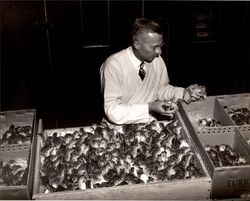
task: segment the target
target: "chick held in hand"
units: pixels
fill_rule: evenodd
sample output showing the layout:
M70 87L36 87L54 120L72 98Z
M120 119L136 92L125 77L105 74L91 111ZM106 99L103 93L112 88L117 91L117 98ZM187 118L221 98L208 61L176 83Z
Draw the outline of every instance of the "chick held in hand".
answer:
M176 112L178 109L177 103L173 101L169 100L170 101L165 101L164 105L163 103L162 106L163 110L164 108L165 113L164 115L168 116L173 117Z
M205 86L196 84L193 84L191 85L184 90L183 100L188 104L192 102L197 101L201 99L205 99L207 94L206 89L206 87Z

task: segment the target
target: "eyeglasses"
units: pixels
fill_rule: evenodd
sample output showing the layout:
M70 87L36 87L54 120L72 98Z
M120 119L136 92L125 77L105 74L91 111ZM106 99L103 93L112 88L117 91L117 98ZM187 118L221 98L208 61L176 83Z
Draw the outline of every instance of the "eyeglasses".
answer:
M162 47L163 45L164 47L165 43L164 41L162 44L155 46L151 46L143 42L142 42L144 45L148 47L148 49L150 49L152 51L156 51L157 49L161 49Z

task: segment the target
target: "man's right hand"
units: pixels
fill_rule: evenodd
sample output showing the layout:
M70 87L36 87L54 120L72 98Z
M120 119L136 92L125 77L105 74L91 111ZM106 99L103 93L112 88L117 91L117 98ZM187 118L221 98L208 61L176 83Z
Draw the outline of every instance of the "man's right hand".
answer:
M161 115L170 116L172 117L175 113L177 111L178 107L176 103L172 101L156 101L154 102L148 103L149 107L149 111L150 113L153 112L157 113Z

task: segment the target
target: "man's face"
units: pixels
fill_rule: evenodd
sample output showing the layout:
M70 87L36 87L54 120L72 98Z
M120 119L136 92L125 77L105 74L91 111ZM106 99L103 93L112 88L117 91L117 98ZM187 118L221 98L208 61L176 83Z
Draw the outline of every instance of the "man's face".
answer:
M156 57L161 54L161 48L163 44L163 35L162 35L155 33L145 33L143 32L138 38L138 40L134 43L137 43L136 49L137 49L138 56L144 61L148 62L152 62L155 58Z

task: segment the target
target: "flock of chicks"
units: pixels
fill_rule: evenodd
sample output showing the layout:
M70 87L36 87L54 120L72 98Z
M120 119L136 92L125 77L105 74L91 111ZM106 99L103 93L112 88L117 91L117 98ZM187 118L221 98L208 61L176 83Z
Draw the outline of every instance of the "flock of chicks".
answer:
M225 111L226 111L231 118L235 124L236 125L245 125L250 124L250 110L247 108L246 107L234 109L226 106L224 106Z
M13 144L18 144L29 143L31 142L32 134L32 127L30 126L18 126L16 127L12 124L7 131L4 132L1 137L0 141L0 145Z
M198 126L201 127L221 127L222 125L222 123L221 122L216 120L212 118L202 118L198 120Z
M205 149L209 156L215 166L215 167L230 166L248 165L248 163L242 154L236 153L234 149L229 145L223 144L219 145L214 145L216 146L207 145L206 144ZM227 112L236 125L243 125L250 124L250 112L248 108L244 108L234 109L224 106L225 111ZM211 118L202 118L198 120L198 126L201 127L219 127L223 126L221 122ZM246 139L249 145L249 139L246 138Z
M206 151L213 163L215 167L231 166L248 165L248 163L243 155L235 152L235 151L230 145L224 144L220 144L222 145L214 145L216 146L207 145L204 147ZM224 106L225 111L227 112L236 125L245 125L250 124L250 110L247 108L243 108L233 109L226 106ZM208 127L219 127L223 126L221 122L216 120L212 118L198 118L197 123L197 124L199 128ZM247 143L250 144L250 140L246 137Z
M235 152L235 151L230 145L222 144L220 145L214 145L216 146L206 145L205 147L205 151L207 152L215 167L230 166L235 166L248 165L248 163L243 155Z
M0 185L3 186L12 186L25 185L26 183L28 167L28 163L27 159L23 159L20 158L16 159L12 159L8 161L3 160L0 164Z
M17 158L12 158L10 159L4 159L0 161L0 185L3 186L12 186L25 185L27 177L28 165L27 166L28 161L27 159ZM31 143L32 133L32 127L28 126L18 126L16 127L12 124L7 131L6 131L1 135L0 144L1 146L13 144L16 144Z
M110 128L107 124L93 125L87 129L83 128L70 133L59 133L55 132L48 136L42 136L40 176L41 180L41 186L45 193L69 190L90 189L104 187L108 187L131 184L163 182L173 180L194 178L203 176L203 173L198 165L194 154L187 142L181 135L181 131L182 127L177 125L178 121L164 122L153 121L149 124L143 124L123 125L121 131Z

